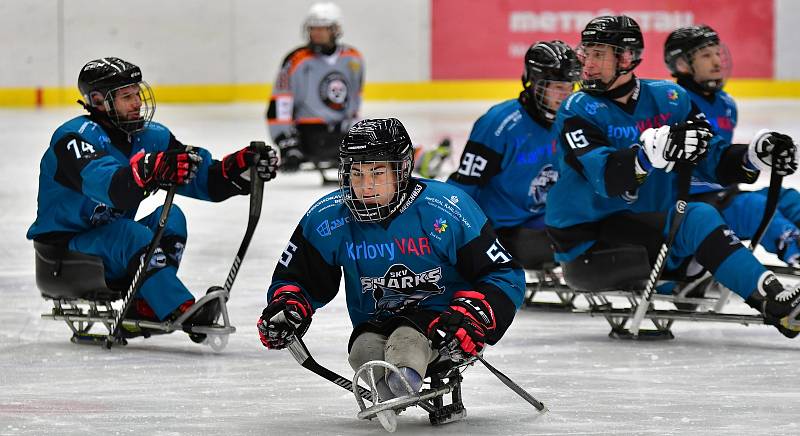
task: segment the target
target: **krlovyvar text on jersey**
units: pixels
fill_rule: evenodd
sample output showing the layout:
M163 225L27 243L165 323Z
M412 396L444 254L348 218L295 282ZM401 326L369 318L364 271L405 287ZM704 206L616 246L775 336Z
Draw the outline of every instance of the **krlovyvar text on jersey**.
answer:
M668 120L672 117L672 113L661 113L647 119L636 121L636 126L623 126L609 125L607 135L609 139L614 138L627 138L633 140L637 140L641 132L642 132L648 128L657 128L668 124Z
M387 258L391 261L395 259L395 246L401 254L413 254L417 256L422 256L426 254L430 254L431 250L428 237L424 237L414 238L411 237L407 238L395 238L393 242L366 243L366 241L358 242L346 242L347 256L352 260L366 259Z

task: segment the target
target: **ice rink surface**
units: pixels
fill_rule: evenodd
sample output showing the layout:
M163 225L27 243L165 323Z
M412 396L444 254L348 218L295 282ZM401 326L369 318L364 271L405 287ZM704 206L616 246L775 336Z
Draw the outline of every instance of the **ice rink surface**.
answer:
M287 351L268 351L261 346L254 325L264 305L264 290L287 240L304 211L330 189L321 187L318 173L283 175L266 186L261 221L230 297L229 308L236 331L223 353L191 342L183 332L132 341L125 347L105 348L70 344L67 325L39 318L53 306L41 298L34 282L32 244L23 236L35 217L38 163L53 131L61 123L83 111L76 107L41 110L0 110L0 199L0 231L2 235L0 276L0 435L88 434L189 435L352 435L385 433L378 423L357 420L354 396L299 366ZM440 427L430 427L426 413L416 407L399 416L398 434L474 435L615 434L800 435L800 340L787 340L772 327L683 322L674 325L675 340L655 342L634 342L609 339L606 320L583 315L523 310L499 345L487 349L485 358L550 407L552 413L543 418L479 364L466 370L463 387L468 419ZM222 285L246 227L248 201L242 196L217 205L180 197L176 201L189 217L189 240L179 275L198 298L211 285ZM217 157L265 137L262 105L176 106L160 105L155 116L184 143L206 147ZM464 143L472 124L493 102L421 103L366 103L363 117L396 116L403 121L415 142L429 146L450 135L457 150ZM348 378L353 376L346 360L346 344L351 330L342 294L316 314L305 340L316 360ZM769 127L800 138L800 101L741 101L736 140L744 143L759 127ZM149 212L164 200L162 192L142 204L140 215ZM793 175L785 184L798 187L800 180Z

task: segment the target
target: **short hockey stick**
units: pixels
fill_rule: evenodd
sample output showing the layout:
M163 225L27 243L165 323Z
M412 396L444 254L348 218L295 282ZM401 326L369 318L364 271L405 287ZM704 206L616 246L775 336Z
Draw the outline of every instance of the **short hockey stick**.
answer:
M238 274L239 269L247 251L260 217L262 207L264 182L259 176L255 167L251 167L250 172L250 182L251 186L250 197L249 217L245 234L236 255L224 285L224 290L229 294L233 284ZM260 141L253 141L249 144L255 147L260 151L266 148L265 143Z
M693 166L688 164L678 163L676 165L678 184L678 198L675 204L675 212L673 216L667 239L661 246L638 305L637 305L633 316L630 323L629 330L633 337L637 337L643 320L652 302L656 284L662 273L665 265L667 256L672 245L678 229L685 215Z
M484 358L477 354L477 359L496 376L499 380L533 406L542 414L548 413L549 409L544 404L537 400L530 394L504 374L487 362Z
M137 292L143 281L146 269L152 258L164 232L169 214L177 187L174 183L167 192L166 196L159 219L157 230L152 239L145 255L143 256L140 264L127 291L122 300L122 306L114 320L113 328L110 335L106 339L105 345L107 349L110 349L115 341L119 340L120 330L122 322L125 316L130 308L133 296Z
M308 349L300 337L295 337L287 347L295 359L301 366L343 388L353 393L353 386L352 381L347 379L320 365L310 354ZM372 402L372 394L369 390L359 385L358 388L359 395L364 399Z
M755 250L755 248L760 242L766 230L773 218L776 211L781 189L783 177L775 172L771 172L770 178L770 182L767 194L767 198L763 217L755 233L751 239L750 246L750 250ZM773 156L775 156L778 152L776 147L773 151Z

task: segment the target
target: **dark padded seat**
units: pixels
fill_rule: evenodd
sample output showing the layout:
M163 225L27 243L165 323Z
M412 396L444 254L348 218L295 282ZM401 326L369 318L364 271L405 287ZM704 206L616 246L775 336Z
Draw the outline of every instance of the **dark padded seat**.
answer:
M36 283L43 297L51 299L83 299L99 301L113 301L122 297L122 291L109 289L105 280L104 267L100 258L76 252L69 251L60 246L46 244L34 242L36 257L35 267L36 273Z
M544 230L538 230L516 227L518 228L501 228L496 231L500 240L503 245L522 266L525 270L541 270L546 263L550 264L554 263L551 243Z
M584 254L572 261L562 265L564 278L568 286L576 291L591 292L643 289L651 270L647 251L643 246L629 245L617 247L595 250Z

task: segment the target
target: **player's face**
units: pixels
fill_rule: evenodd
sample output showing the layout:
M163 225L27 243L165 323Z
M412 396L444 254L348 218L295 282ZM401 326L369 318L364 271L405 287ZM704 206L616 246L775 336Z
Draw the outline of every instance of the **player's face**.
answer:
M634 55L630 50L626 50L605 44L589 44L580 46L578 52L578 56L583 66L582 75L582 79L587 81L598 80L605 84L610 85L609 90L627 82L615 80L619 70L630 68L634 60Z
M554 112L557 111L560 106L562 101L568 97L573 92L573 83L569 82L549 81L545 89L544 98L544 102L547 107Z
M582 75L582 80L600 80L604 83L608 83L612 81L616 74L617 60L614 51L614 47L604 44L594 44L590 45L582 46L578 53L583 66Z
M694 80L699 83L711 80L721 80L724 78L723 63L723 53L720 45L710 45L697 50L692 54L692 65L694 76Z
M395 194L397 177L391 163L386 162L359 162L352 164L350 172L350 184L356 198L367 205L376 206L384 206L389 204Z
M318 27L312 26L308 27L309 37L311 43L317 45L328 45L332 44L333 40L333 28L328 26Z
M140 93L140 88L138 84L134 84L132 85L126 86L114 91L114 107L116 112L121 120L130 121L134 121L141 118L142 99Z

